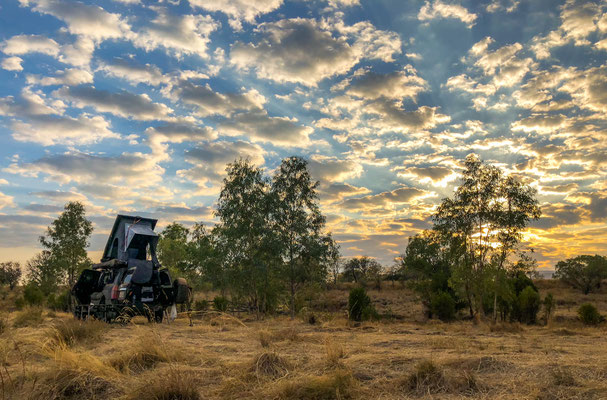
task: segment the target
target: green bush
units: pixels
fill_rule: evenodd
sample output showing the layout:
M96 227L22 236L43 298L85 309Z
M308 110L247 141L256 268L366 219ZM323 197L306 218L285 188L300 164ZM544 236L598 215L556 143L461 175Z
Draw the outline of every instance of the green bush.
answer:
M209 307L209 301L205 299L201 299L194 302L194 310L197 311L206 311Z
M70 303L70 290L66 290L58 294L52 293L48 296L46 301L47 307L52 310L59 311L68 311Z
M589 303L585 303L579 307L578 312L578 316L581 321L586 325L597 325L606 319L600 314L595 306Z
M218 311L223 312L227 312L230 301L226 297L222 296L216 296L213 300L213 302L214 308Z
M356 321L360 321L372 318L377 318L377 313L371 303L369 296L368 296L364 287L358 287L350 290L348 304L348 311L349 319Z
M25 304L32 306L39 306L43 304L44 300L44 293L35 285L30 283L25 286L24 290L23 297Z
M450 294L446 292L441 291L436 293L431 296L431 302L430 307L432 315L437 317L443 321L451 321L455 318L456 302Z
M545 297L543 301L544 319L546 323L548 323L553 312L555 307L556 303L552 294L548 293Z
M537 314L540 308L540 297L538 292L531 286L527 286L520 294L518 297L518 302L520 313L520 321L527 324L534 324L537 318Z

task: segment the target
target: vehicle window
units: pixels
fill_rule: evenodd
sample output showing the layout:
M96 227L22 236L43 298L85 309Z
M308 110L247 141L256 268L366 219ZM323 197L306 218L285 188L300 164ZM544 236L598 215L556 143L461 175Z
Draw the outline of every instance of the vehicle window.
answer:
M123 284L129 284L131 281L132 277L132 273L129 273L125 278L123 282Z

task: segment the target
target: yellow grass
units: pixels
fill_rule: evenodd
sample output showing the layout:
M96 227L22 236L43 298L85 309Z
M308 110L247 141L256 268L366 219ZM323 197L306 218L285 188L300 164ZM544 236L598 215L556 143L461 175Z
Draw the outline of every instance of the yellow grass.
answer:
M541 282L539 286L543 297L548 290L571 306L558 306L549 325L523 326L482 321L478 324L464 320L448 324L433 320L425 321L419 305L412 294L398 285L385 284L381 291L369 291L379 313L386 313L389 308L397 318L354 326L348 323L341 311L315 311L316 324L283 316L271 317L258 321L251 315L198 317L190 327L188 318L181 318L170 324L138 324L80 327L69 314L58 313L53 319L43 312L40 324L14 324L18 314L12 311L4 317L6 329L0 335L0 399L75 399L79 398L146 399L421 399L607 399L607 324L587 328L574 318L576 309L583 302L593 302L602 314L607 314L606 292L585 296L553 282ZM323 296L332 304L345 301L348 291L331 290ZM75 339L49 341L53 327L68 327L61 336Z

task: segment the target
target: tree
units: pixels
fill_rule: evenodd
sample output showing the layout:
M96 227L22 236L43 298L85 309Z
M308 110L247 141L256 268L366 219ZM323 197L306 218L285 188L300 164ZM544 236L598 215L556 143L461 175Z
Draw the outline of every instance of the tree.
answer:
M360 281L364 283L368 280L373 280L379 277L382 269L381 264L375 260L367 256L363 256L361 257L351 258L344 264L344 273L346 277L351 277L354 282L358 282Z
M64 212L48 227L46 236L41 236L40 241L43 247L48 250L53 264L56 268L57 273L61 274L67 280L67 284L71 286L75 283L76 275L91 263L87 254L86 249L89 245L89 239L93 230L92 223L85 218L85 209L82 203L78 202L70 202L65 205Z
M595 289L600 287L602 280L607 278L607 257L596 255L582 255L561 261L556 264L554 277L582 291L587 294Z
M277 304L279 292L279 276L278 242L270 225L269 183L264 177L261 169L254 166L248 161L242 159L229 164L226 169L227 175L224 179L217 206L216 215L220 220L216 227L217 246L225 271L225 279L233 297L248 297L249 306L259 313L271 310Z
M452 284L464 293L470 304L471 315L483 311L484 297L489 293L493 293L494 315L497 319L497 300L501 277L509 259L520 243L522 231L530 221L539 218L541 213L535 194L535 190L511 176L505 177L499 168L484 163L475 155L466 157L461 185L456 189L453 198L443 199L433 218L435 224L434 228L442 234L445 239L462 246L462 258L453 272Z
M157 253L159 262L170 270L173 274L189 272L188 245L189 230L181 224L174 222L165 227L165 229L161 232L157 248Z
M17 285L21 277L22 273L20 263L16 262L9 261L0 263L0 285L8 285L11 291Z
M329 272L333 281L333 284L337 284L338 279L342 269L342 265L340 251L340 246L334 241L329 234L329 245L327 249L327 257Z
M291 317L295 315L295 295L298 288L303 283L313 281L324 281L326 277L326 263L321 262L328 257L328 244L333 240L327 240L322 233L325 223L325 218L320 212L316 190L319 183L312 180L307 167L307 161L299 157L292 157L282 159L281 164L273 178L271 188L272 216L280 245L281 255L287 266L287 272L289 283ZM309 261L319 261L312 264Z
M56 291L60 283L62 283L64 279L64 272L56 262L50 251L45 250L36 255L26 263L26 278L29 286L35 286L41 290L44 295L48 295Z
M195 223L191 230L191 239L188 245L188 256L190 264L190 269L198 275L203 280L212 284L214 288L219 288L223 295L226 288L225 276L217 250L217 238L214 230L209 232L206 228L203 223Z

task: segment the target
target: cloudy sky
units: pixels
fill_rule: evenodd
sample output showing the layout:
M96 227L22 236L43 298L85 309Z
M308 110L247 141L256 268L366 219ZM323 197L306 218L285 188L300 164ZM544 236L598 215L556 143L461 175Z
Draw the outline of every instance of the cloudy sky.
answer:
M95 226L90 255L97 260L116 212L156 215L162 225L172 221L213 223L213 208L227 163L242 155L271 172L286 155L303 155L320 185L322 208L345 256L368 254L387 264L404 249L409 236L429 226L429 218L440 199L452 194L466 154L474 153L537 187L544 215L525 235L542 267L552 267L558 259L581 253L607 253L607 2L522 0L476 1L326 0L105 0L84 2L65 0L2 0L0 10L0 260L25 260L38 251L37 238L70 199L83 201Z

